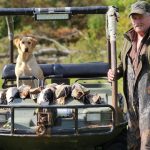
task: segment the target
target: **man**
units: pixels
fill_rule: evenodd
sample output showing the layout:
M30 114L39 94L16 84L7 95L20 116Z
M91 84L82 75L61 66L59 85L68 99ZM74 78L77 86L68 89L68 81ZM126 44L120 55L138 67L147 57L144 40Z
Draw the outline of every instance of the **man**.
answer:
M120 58L121 62L117 69L117 73L115 76L111 68L108 72L108 79L110 82L117 78L123 77L124 88L124 92L127 104L128 114L128 149L133 150L150 150L150 3L143 1L139 1L131 5L131 12L129 15L133 28L129 30L129 31L125 33L125 38L123 50L121 52Z

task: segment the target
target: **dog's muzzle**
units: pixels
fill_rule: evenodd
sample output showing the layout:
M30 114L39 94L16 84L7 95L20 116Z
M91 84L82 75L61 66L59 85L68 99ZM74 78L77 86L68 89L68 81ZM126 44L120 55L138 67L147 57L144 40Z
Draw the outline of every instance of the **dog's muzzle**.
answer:
M25 48L25 52L28 52L28 48Z

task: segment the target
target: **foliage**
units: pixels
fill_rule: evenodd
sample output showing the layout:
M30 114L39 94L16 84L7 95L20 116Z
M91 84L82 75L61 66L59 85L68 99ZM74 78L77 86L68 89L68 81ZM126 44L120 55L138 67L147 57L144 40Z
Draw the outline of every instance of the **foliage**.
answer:
M76 41L64 40L65 41L60 40L59 36L55 39L62 43L66 47L72 52L67 58L63 59L62 63L70 63L74 62L78 63L88 61L107 61L107 48L106 44L105 25L105 15L74 15L71 20L65 21L56 21L38 22L33 20L35 19L30 16L14 16L14 35L27 34L31 34L41 36L45 35L50 38L53 38L54 32L59 35L58 29L62 29L65 35L64 28L74 28L78 30L80 34L80 38ZM107 5L105 6L111 5L115 6L119 8L119 20L117 30L117 48L118 54L121 49L123 42L123 33L131 27L130 22L128 15L131 4L137 0L82 0L84 1L78 0L35 0L28 0L24 1L20 0L9 0L11 1L2 0L0 1L0 6L4 8L7 7L25 8L26 7L49 7L80 6L86 6ZM6 24L5 17L0 17L0 52L4 52L4 51L8 53L8 47L7 28ZM52 43L44 43L43 41L39 41L40 45L52 47Z

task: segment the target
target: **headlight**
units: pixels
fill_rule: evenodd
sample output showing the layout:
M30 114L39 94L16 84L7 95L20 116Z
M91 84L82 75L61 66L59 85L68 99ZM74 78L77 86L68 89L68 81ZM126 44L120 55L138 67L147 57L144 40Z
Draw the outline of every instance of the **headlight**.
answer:
M95 122L100 123L101 119L101 114L99 113L87 113L86 116L86 122L90 122L88 123L92 122Z

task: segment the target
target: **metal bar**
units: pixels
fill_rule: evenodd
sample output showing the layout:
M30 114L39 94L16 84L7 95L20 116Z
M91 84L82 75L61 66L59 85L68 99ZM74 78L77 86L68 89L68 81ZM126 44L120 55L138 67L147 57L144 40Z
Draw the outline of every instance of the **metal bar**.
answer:
M71 7L71 10L72 14L106 14L106 13L108 10L108 6L92 6L88 7Z
M117 17L117 13L115 9L116 8L110 7L107 13L108 19L108 32L110 39L110 46L111 62L111 68L114 73L114 74L116 78L117 62L116 46L116 27ZM115 78L113 82L112 80L112 104L115 109L116 113L116 118L115 122L118 123L118 108L117 104L118 104L117 100L117 96L118 90L117 92L118 88L117 90L118 86L117 88L117 79Z
M33 15L34 13L34 8L0 8L0 16L2 16L7 15L5 16L14 15Z
M77 136L78 134L78 110L79 109L75 108L75 132Z
M115 110L111 105L104 105L98 104L96 105L90 105L82 106L84 105L74 106L50 106L52 107L46 106L35 106L37 105L29 106L16 106L10 105L12 106L5 106L8 108L11 108L11 130L10 132L6 131L6 133L2 132L1 134L0 132L0 135L5 135L10 136L8 135L14 136L21 136L19 137L25 136L34 136L32 132L31 134L33 135L29 135L29 133L26 134L24 133L20 135L16 132L14 132L14 112L15 108L53 108L51 109L60 108L74 108L75 110L75 134L71 134L71 136L78 136L78 135L82 136L82 132L81 135L79 132L78 125L78 109L81 108L86 108L99 107L97 106L102 107L108 107L112 109L112 126L109 131L107 131L100 133L93 133L91 132L86 134L85 132L83 135L95 135L110 134L114 131L116 124L115 122L116 118L115 119L116 115ZM58 135L61 136L66 136L65 134L63 135ZM6 105L0 105L0 107L3 106L4 106ZM50 135L53 136L58 136L56 135Z
M11 107L11 134L14 134L14 107Z
M65 7L49 8L39 8L34 10L40 10L40 12L69 12L73 14L105 14L108 10L108 6L90 6L86 7Z
M13 43L13 40L11 38L9 46L10 51L9 49L10 53L10 63L14 63L14 58L13 54L14 52L14 48L12 47Z
M10 63L14 63L13 56L13 44L14 30L14 22L12 16L8 16L7 15L6 20L8 31L8 37L10 42L9 46L10 58Z
M103 107L108 107L114 111L115 111L114 107L112 105L104 104L99 104L93 105L89 104L83 105L74 105L76 106L68 105L59 106L53 105L43 106L37 105L39 106L35 105L16 105L10 104L12 105L0 105L0 108L54 108L52 109L61 108L73 108L71 109L80 108L88 108Z
M106 14L108 10L109 7L107 6L90 6L86 7L60 7L52 8L54 7L48 8L35 8L35 14L38 13L36 14L43 13L52 13L56 12L54 13L59 12L57 13L61 12L64 12L74 14L72 15L79 14Z
M117 95L118 91L117 88L118 90L117 82L116 78L112 83L112 92L113 90L112 95L112 103L116 111L116 118L118 118L118 114L117 116L118 112L117 114L118 108L117 102L118 104L117 99ZM111 67L115 75L116 75L116 74L117 66L116 68L117 64L117 59L115 55L111 55ZM113 41L111 43L111 53L115 54L116 52L116 43L117 42ZM116 121L117 123L117 120Z
M26 106L28 105L0 105L0 108L11 108L12 125L13 124L14 124L14 109L17 108L45 108L49 109L48 108L52 109L65 108L70 108L75 109L75 132L78 133L78 109L81 108L91 108L102 107L106 107L110 108L113 112L113 129L116 124L116 111L113 106L106 104L100 104L92 105L88 104L86 105L77 105L73 106L71 105L65 106L67 105L59 106L51 106L53 105L45 106L30 105ZM11 131L13 134L14 130L14 125L11 127Z
M108 6L90 6L88 7L59 7L55 8L51 7L47 8L0 8L0 16L2 16L7 15L5 16L14 15L34 15L36 13L46 13L63 12L69 12L73 14L106 14L106 13L108 10Z

